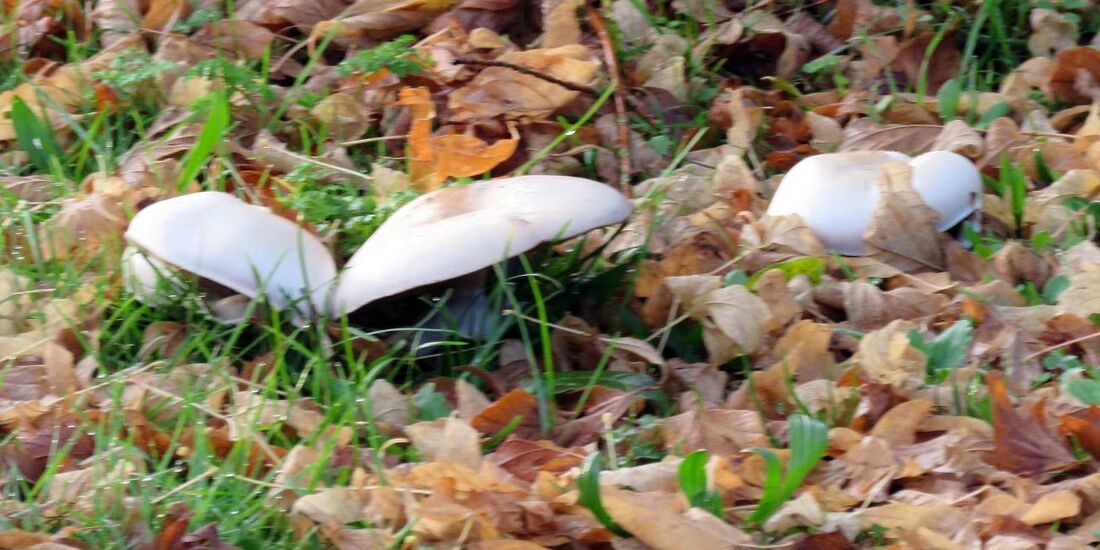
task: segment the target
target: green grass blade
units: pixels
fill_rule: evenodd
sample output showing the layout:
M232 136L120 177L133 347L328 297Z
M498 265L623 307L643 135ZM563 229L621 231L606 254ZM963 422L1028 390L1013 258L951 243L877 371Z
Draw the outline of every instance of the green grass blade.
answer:
M177 184L177 188L181 189L196 178L203 168L208 158L222 138L229 126L230 121L228 100L224 91L218 91L210 99L210 105L207 118L194 147L187 153L181 162L181 170Z

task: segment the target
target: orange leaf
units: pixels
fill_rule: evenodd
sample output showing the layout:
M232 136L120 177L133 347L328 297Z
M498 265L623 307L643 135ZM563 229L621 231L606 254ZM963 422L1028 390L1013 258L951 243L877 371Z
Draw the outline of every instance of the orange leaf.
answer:
M488 434L497 433L519 416L523 418L517 429L511 433L516 437L527 439L537 439L541 435L539 423L539 414L537 398L522 389L514 389L484 409L471 421L471 425L480 432Z
M1059 418L1061 430L1065 433L1074 435L1082 447L1094 457L1100 458L1100 407L1091 406L1086 410Z
M410 176L415 186L423 192L437 189L447 178L476 176L487 172L508 159L515 153L519 141L513 129L513 138L498 141L491 145L474 136L456 134L432 136L432 121L435 117L435 109L428 89L423 87L405 88L399 90L399 100L394 104L408 107L412 118L408 141L408 153L410 161Z

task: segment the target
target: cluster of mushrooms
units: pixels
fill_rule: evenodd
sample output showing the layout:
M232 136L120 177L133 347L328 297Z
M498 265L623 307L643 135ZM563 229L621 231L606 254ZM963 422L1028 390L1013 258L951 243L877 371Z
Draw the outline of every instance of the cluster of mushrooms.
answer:
M122 263L128 287L138 299L155 305L165 284L178 286L180 269L251 299L262 295L277 309L289 309L300 319L340 317L378 300L467 275L530 250L547 241L570 238L628 219L634 206L611 186L577 177L539 175L496 179L440 189L415 199L388 218L338 272L334 258L316 236L291 221L223 192L200 192L167 199L144 208L132 220L124 236L130 244ZM818 155L803 160L785 175L768 209L768 215L799 215L830 251L845 255L862 255L864 234L879 200L890 200L880 193L878 182L886 164L908 162L914 187L926 204L940 213L937 229L944 232L974 213L981 195L981 177L971 161L954 153L939 151L912 157L893 151L861 151Z
M129 246L124 256L123 271L127 286L139 300L156 305L166 287L180 286L179 269L249 298L264 296L276 309L289 309L300 319L340 317L378 300L466 275L530 250L547 241L574 237L592 230L624 221L632 213L633 205L611 186L583 178L539 175L496 179L440 189L417 198L392 214L338 272L334 258L322 242L309 231L263 207L248 204L225 192L198 192L160 201L141 210L131 221L125 234Z

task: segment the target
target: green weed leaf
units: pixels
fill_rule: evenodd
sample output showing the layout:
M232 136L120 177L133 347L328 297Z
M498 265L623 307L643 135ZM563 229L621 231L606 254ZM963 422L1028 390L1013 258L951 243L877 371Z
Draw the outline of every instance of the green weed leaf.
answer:
M209 102L209 110L207 118L194 147L188 151L181 162L181 169L177 186L181 189L196 178L203 168L208 158L215 148L217 144L221 142L230 122L228 101L224 91L219 90L214 93Z
M921 351L926 357L926 374L930 383L942 381L947 375L966 361L973 331L973 326L969 320L961 319L929 342L925 342L915 329L908 333L911 345Z
M790 456L785 474L777 456L768 449L756 448L748 450L762 457L766 465L766 475L764 493L749 519L750 524L758 525L763 523L777 511L793 494L824 456L828 445L828 428L825 423L805 415L791 415L789 419Z
M678 469L678 478L680 487L691 506L705 510L718 517L723 518L722 503L719 494L708 489L706 466L708 459L708 453L704 450L697 450L687 455L683 460Z
M630 537L631 535L618 525L603 506L600 491L599 477L602 469L601 462L601 454L597 452L590 455L583 462L580 476L577 481L579 493L579 502L588 509L603 526L617 535L623 537Z

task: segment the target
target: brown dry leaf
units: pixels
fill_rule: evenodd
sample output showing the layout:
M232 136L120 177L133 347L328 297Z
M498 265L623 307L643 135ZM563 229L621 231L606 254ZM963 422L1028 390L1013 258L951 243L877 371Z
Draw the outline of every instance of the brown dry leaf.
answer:
M683 303L688 313L703 324L705 342L711 362L721 364L740 354L751 354L760 349L764 342L764 323L773 315L765 302L742 285L722 286L721 276L694 275L692 276L668 277L665 281L673 295Z
M101 29L100 42L103 47L108 47L138 30L142 17L138 0L102 0L95 3L91 13L91 18L97 28Z
M792 325L775 344L773 352L776 358L782 360L797 381L806 382L823 378L831 380L836 378L836 359L829 350L829 343L833 335L833 327L804 319Z
M1086 318L1100 311L1100 265L1085 265L1082 270L1070 275L1068 288L1059 297L1059 308L1061 312L1077 315Z
M941 214L925 204L911 184L911 170L908 165L901 163L891 163L883 167L882 176L878 183L880 195L870 222L864 234L864 242L867 249L865 255L889 265L903 272L931 268L943 271L943 250L939 243L939 233L935 227Z
M211 46L221 50L234 53L246 59L256 60L262 58L271 47L276 35L266 28L251 22L243 20L219 20L206 24L195 34L191 38L197 42Z
M1046 57L1035 57L1024 62L1010 72L1002 81L999 88L999 93L1017 110L1024 110L1032 101L1030 95L1034 90L1039 90L1047 97L1051 97L1051 78L1057 65L1054 59Z
M1059 99L1076 103L1090 103L1100 98L1096 93L1100 79L1100 50L1087 46L1081 46L1061 50L1056 57L1056 66L1050 78L1050 84L1054 93Z
M1029 17L1032 33L1028 39L1028 49L1032 56L1039 57L1049 57L1060 51L1075 47L1078 42L1079 33L1076 21L1065 14L1049 9L1035 8L1030 11Z
M477 470L481 463L480 434L465 421L454 418L442 418L427 422L420 422L406 427L405 431L414 446L421 454L424 460L429 461L445 460L466 466L472 470Z
M334 487L322 489L315 493L298 498L294 503L290 512L292 520L297 516L304 518L315 524L323 524L331 521L341 524L345 524L365 520L364 508L370 499L370 494L368 490L349 487Z
M712 453L724 456L732 456L750 447L764 443L764 429L759 412L748 410L709 409L696 409L662 420L663 436L666 448L681 450L684 454L698 449L705 449Z
M916 440L916 431L919 424L931 413L933 406L932 401L924 399L917 399L900 404L892 408L876 422L869 435L880 438L893 446L912 445Z
M614 520L633 535L655 550L676 550L687 548L702 550L735 548L752 542L752 537L711 514L698 509L685 510L678 495L663 493L638 493L602 486L601 493L603 505Z
M189 15L191 6L186 0L150 0L149 8L146 12L141 24L142 29L157 31L163 30L168 26L174 23L181 21Z
M32 401L48 397L63 397L78 389L79 383L74 371L74 359L72 353L56 343L33 334L8 337L0 337L0 380L4 380L0 387L0 400L21 401Z
M1079 514L1081 509L1081 498L1069 490L1063 490L1050 493L1044 495L1019 517L1020 521L1031 526L1051 523L1073 517Z
M896 320L911 320L929 317L939 312L949 304L949 298L943 294L933 293L910 287L901 287L887 292L868 282L845 282L840 284L842 295L842 306L847 316L848 324L858 329L874 329Z
M859 365L863 372L874 381L891 387L896 391L904 395L919 389L924 384L926 359L924 354L909 344L908 331L912 327L907 321L895 320L884 328L867 334L859 341L859 348L852 361Z
M517 416L522 418L517 427L512 433L517 437L533 440L538 439L541 433L538 401L535 397L522 389L517 388L511 391L484 409L471 421L471 425L480 432L484 434L495 434L513 422Z
M491 145L474 136L457 134L431 136L431 122L436 115L428 88L401 88L398 105L409 107L413 121L409 136L410 175L415 186L422 191L436 190L447 178L476 176L489 171L512 156L516 150L519 140L514 133L512 138L499 140Z
M567 89L537 77L520 73L511 69L500 67L487 67L478 73L470 83L450 94L448 102L452 122L470 122L504 116L510 119L542 119L579 97L579 92ZM587 86L595 76L599 64L588 59L588 52L584 46L574 44L555 48L539 49L507 53L499 57L498 61L524 66L565 81Z
M778 269L773 269L765 272L757 281L754 290L765 303L771 314L763 327L766 332L776 331L782 328L803 313L802 306L797 302L788 289L785 273Z
M457 0L429 0L425 1L395 0L357 0L332 19L316 22L310 34L311 43L317 44L329 37L342 46L359 46L364 47L422 27L434 17L454 5Z
M45 224L39 227L40 240L45 244L44 251L49 257L61 260L74 257L78 258L85 257L105 251L121 253L121 237L128 223L127 216L121 204L116 199L98 194L92 194L77 198L67 198L62 200L61 210Z
M354 140L361 136L373 124L368 107L361 100L356 94L349 92L338 92L326 96L310 109L310 114L330 132L335 139L342 141Z
M337 446L346 446L354 434L350 428L331 425L326 426L325 413L309 398L302 398L291 401L268 399L259 394L247 391L240 391L235 394L233 399L235 407L227 418L229 439L237 441L252 439L261 426L282 423L293 429L301 437L320 435L319 443L323 445L331 438L335 440ZM324 433L318 434L323 427Z
M1032 476L1068 470L1078 467L1079 463L1063 443L1048 432L1045 426L1036 417L1018 412L1008 396L1003 377L994 373L986 373L986 379L992 399L994 437L995 449L990 464L1002 469L1025 476Z
M962 120L956 119L946 123L929 150L936 151L941 150L954 152L972 159L978 159L983 153L984 140L981 135Z
M391 429L402 429L410 423L409 401L391 382L379 377L373 382L368 390L368 398L373 422L389 425Z
M543 8L546 12L543 26L544 30L541 44L542 48L553 48L581 43L582 35L577 15L577 9L580 5L579 0L560 0L546 3Z
M238 3L235 18L246 20L269 28L283 28L292 27L299 28L306 32L310 32L317 23L337 17L346 6L346 2L342 0L265 0Z
M491 454L486 459L511 473L519 479L530 482L534 481L542 471L560 475L580 465L585 455L583 449L578 447L564 448L546 440L529 441L513 437L509 437Z
M943 132L943 127L938 125L896 125L882 126L874 125L862 130L850 126L845 131L846 138L839 146L839 151L878 150L894 150L910 154L920 154L929 150Z

